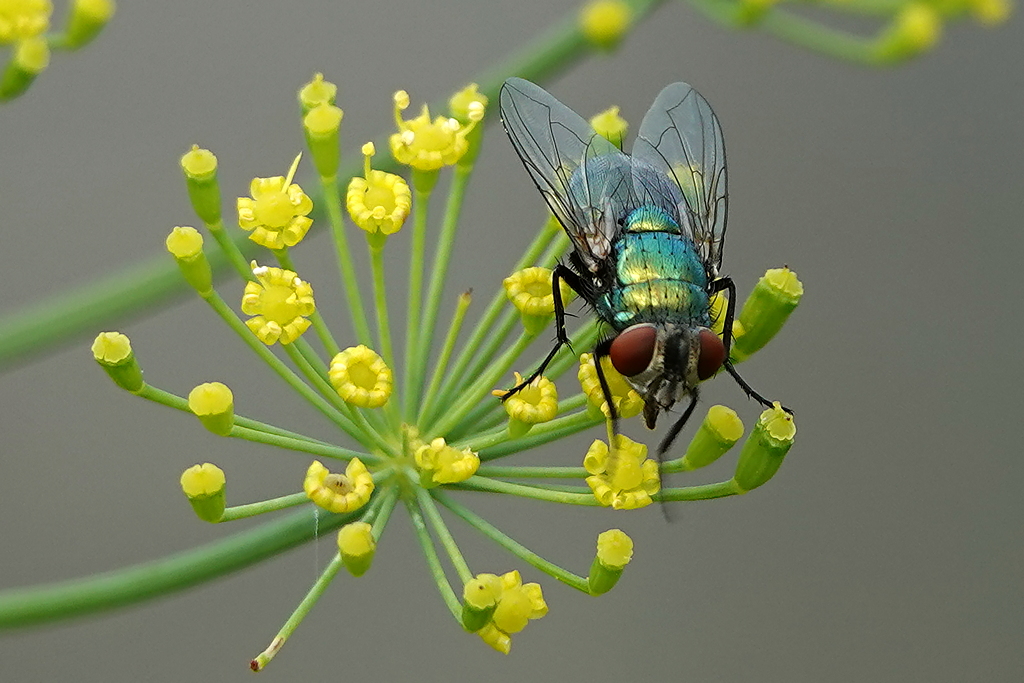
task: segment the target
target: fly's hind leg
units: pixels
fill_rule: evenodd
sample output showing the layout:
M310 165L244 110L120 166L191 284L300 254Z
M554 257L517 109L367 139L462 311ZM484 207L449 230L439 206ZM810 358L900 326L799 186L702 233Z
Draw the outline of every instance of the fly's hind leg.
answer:
M766 408L771 408L773 403L752 388L737 372L730 358L731 346L733 339L733 326L736 310L736 289L731 277L722 277L710 283L708 290L709 294L713 295L724 290L728 292L728 300L725 318L723 322L723 341L725 352L725 359L723 366L749 398L752 398ZM783 405L783 410L791 414L792 410Z
M552 271L552 290L556 327L556 339L553 347L537 369L523 381L508 391L500 400L504 401L524 388L541 375L563 345L572 348L565 328L565 314L559 282L563 281L574 291L579 295L583 290L582 284L578 275L565 265L558 263Z

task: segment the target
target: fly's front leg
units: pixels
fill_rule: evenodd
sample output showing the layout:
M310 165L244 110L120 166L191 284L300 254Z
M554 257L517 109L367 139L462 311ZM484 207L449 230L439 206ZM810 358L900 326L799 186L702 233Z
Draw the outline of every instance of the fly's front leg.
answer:
M757 392L738 374L730 358L731 346L733 339L733 326L736 310L736 290L734 282L728 277L722 277L712 282L709 287L709 294L713 295L724 290L728 292L728 299L725 317L723 323L723 341L725 352L725 360L722 365L733 378L748 397L752 398L767 408L771 408L773 403ZM786 412L793 413L789 408L783 407Z
M565 313L559 284L562 280L574 291L579 295L583 289L579 276L565 265L558 263L552 271L552 290L556 327L556 337L555 344L536 371L505 394L501 400L505 400L524 388L541 375L563 345L571 347L565 327Z

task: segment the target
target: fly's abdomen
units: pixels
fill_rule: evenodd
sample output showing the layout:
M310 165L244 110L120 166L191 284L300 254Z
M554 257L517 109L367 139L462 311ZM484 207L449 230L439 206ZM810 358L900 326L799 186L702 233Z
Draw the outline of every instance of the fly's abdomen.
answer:
M627 226L613 247L617 279L602 296L595 301L598 314L615 328L620 330L637 323L662 321L705 325L709 324L708 316L707 275L703 264L691 241L679 233L651 231L631 232Z

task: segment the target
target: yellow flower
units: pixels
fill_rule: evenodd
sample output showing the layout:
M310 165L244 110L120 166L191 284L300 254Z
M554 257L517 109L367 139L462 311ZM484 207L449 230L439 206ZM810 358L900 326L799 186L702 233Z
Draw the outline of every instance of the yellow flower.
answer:
M392 393L392 372L376 352L363 345L345 349L334 357L330 366L329 375L331 383L342 399L353 405L364 408L378 408L386 403Z
M503 286L507 298L519 312L523 325L530 334L537 334L548 325L555 311L552 284L552 270L541 267L529 267L516 272L503 280ZM576 293L562 280L559 284L561 298L563 305L569 305Z
M278 341L286 345L296 340L311 324L304 316L312 314L315 309L312 288L292 271L274 267L258 266L254 260L252 270L258 281L247 283L240 307L245 314L253 316L245 323L264 344L271 345Z
M314 461L308 469L303 486L305 493L316 505L331 512L340 513L356 510L364 506L369 500L374 489L374 483L370 474L359 458L353 458L349 463L344 474L332 473L318 461Z
M658 463L646 458L647 447L620 434L617 436L617 446L614 453L610 453L607 445L602 440L594 440L584 459L584 467L592 476L587 477L586 481L601 505L609 506L615 509L634 509L648 505L652 502L651 495L661 490Z
M613 588L621 576L626 565L631 561L633 553L633 541L628 535L618 529L612 529L599 534L597 542L597 551L588 576L588 588L591 595L602 595Z
M438 116L431 122L428 106L424 105L420 115L410 120L403 120L401 114L409 105L409 97L405 91L398 91L394 96L396 124L399 132L392 134L390 138L391 151L396 161L422 171L431 171L456 164L468 150L467 135L483 117L483 106L478 102L470 108L470 124L464 125L454 118Z
M484 641L495 649L505 654L509 653L511 646L510 634L522 631L530 620L541 618L547 614L549 608L544 600L540 585L536 583L523 584L519 571L512 571L499 577L492 574L478 574L474 581L496 603L490 621L477 632Z
M317 72L311 81L303 86L299 91L299 100L304 112L306 112L321 104L334 105L337 94L337 85L331 82L324 80L323 73Z
M288 177L253 178L250 187L251 197L240 197L237 201L239 225L243 230L251 231L250 239L260 245L272 249L279 249L296 245L307 233L312 223L308 215L313 207L312 202L299 185L290 182L298 163L298 157L294 162Z
M597 559L605 566L610 568L621 569L631 561L633 553L633 540L624 532L618 529L611 529L599 534L597 544Z
M580 23L584 36L595 45L603 49L610 49L616 46L629 29L632 22L632 11L627 3L620 0L597 0L584 5L580 17Z
M553 382L542 376L539 377L503 402L504 408L511 419L528 425L538 424L552 420L558 413L558 400L557 389ZM508 392L503 390L495 390L491 394L503 398ZM517 386L522 383L523 377L516 371L515 376Z
M602 359L602 369L612 396L613 403L619 418L630 418L641 413L644 406L643 400L620 373L613 366L609 357L605 356ZM590 405L595 410L599 410L606 418L610 417L593 359L593 354L585 353L580 355L580 363L578 373L578 379Z
M1 0L0 5L0 44L14 43L29 38L39 36L48 29L50 17L52 13L52 3L47 0Z
M475 474L479 466L479 458L476 453L469 449L458 450L447 445L443 438L438 437L428 444L423 444L416 449L415 456L415 462L421 473L421 481L424 486L435 486L439 484L456 483L467 479Z
M363 230L369 233L379 232L388 235L393 234L401 228L411 209L411 192L407 183L398 175L371 169L370 161L375 151L373 143L368 141L362 148L365 160L364 165L364 177L354 176L349 184L346 197L346 207L354 223Z
M590 124L598 134L611 142L621 150L623 142L628 130L628 124L626 120L620 116L620 108L617 106L613 106L599 113L590 119Z
M554 314L554 300L552 286L552 270L542 267L529 267L514 273L502 281L508 299L522 314L538 316L549 316ZM568 304L576 294L565 282L560 281L561 296L563 304Z

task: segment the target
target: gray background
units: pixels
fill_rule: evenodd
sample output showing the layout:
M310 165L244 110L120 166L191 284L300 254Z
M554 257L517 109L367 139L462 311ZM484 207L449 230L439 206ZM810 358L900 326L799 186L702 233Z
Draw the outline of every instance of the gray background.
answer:
M637 555L616 591L594 601L537 574L451 521L476 571L521 569L528 580L542 580L551 613L515 637L512 656L502 657L458 629L436 594L403 513L396 515L369 576L340 578L263 677L275 680L477 680L908 681L1016 680L1023 664L1020 415L1022 98L1021 21L990 31L971 24L954 24L933 54L894 70L870 70L811 55L754 32L726 32L678 2L639 27L616 55L591 59L547 86L563 101L586 115L615 102L636 123L662 85L683 78L701 89L722 119L729 151L732 203L725 268L746 292L765 268L789 263L807 286L805 300L780 338L743 368L748 381L797 409L799 438L777 479L751 496L679 507L670 526L656 509L624 514L465 494L460 498L536 551L581 572L590 564L595 533L618 524L635 536ZM444 96L563 15L569 3L294 2L263 6L201 2L125 4L101 40L79 55L59 55L26 97L0 108L4 312L158 253L171 226L193 223L176 160L194 141L217 152L226 196L243 194L251 176L281 174L302 145L293 92L318 69L340 85L346 151L389 128L391 92L406 87L415 103ZM70 578L162 556L238 530L197 523L177 487L184 466L211 458L227 470L233 502L291 493L301 480L307 458L212 437L188 417L117 391L89 359L89 333L61 352L19 367L0 378L3 449L0 487L0 585L7 587ZM331 537L197 590L94 618L5 634L0 641L0 679L14 681L243 680L248 660L266 645L333 551ZM221 379L234 387L240 412L329 439L333 433L250 356L202 303L190 299L123 324L152 383L182 394L198 382ZM544 214L540 201L503 135L493 127L470 191L448 298L466 288L491 293ZM346 317L333 287L327 241L321 236L295 254L328 319L344 338ZM523 461L573 465L593 433L523 457ZM750 424L758 412L727 379L709 385L705 401L732 404ZM400 293L405 251L400 243L389 255L395 290ZM626 432L655 442L637 423ZM728 477L725 463L707 477Z

